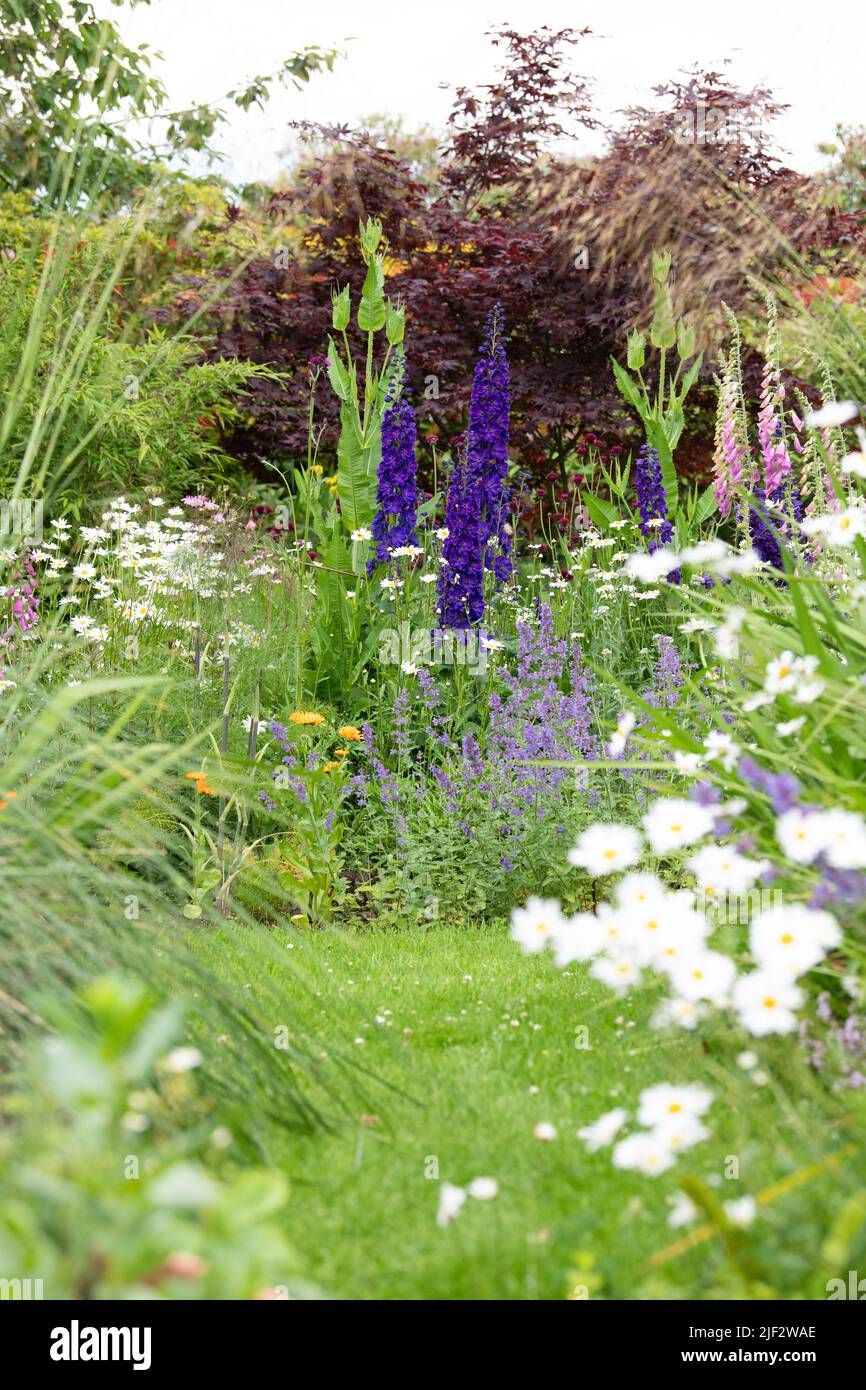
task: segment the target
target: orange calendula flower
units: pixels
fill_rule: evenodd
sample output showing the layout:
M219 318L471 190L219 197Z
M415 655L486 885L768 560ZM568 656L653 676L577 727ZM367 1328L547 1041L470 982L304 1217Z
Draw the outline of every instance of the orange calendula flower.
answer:
M324 716L317 712L312 711L296 710L288 716L289 722L300 725L318 725L325 722Z
M207 784L206 775L203 771L190 771L185 774L186 779L195 782L197 794L216 795L215 790Z
M360 731L355 726L348 725L340 727L338 731L341 738L347 741L361 741L362 735Z
M342 759L342 758L346 757L349 752L349 750L345 748L336 748L333 753L334 758Z
M5 793L2 799L0 799L0 810L4 809L8 806L8 801L17 797L17 792L13 790Z
M324 764L323 769L324 773L329 773L340 766L339 761L329 760Z

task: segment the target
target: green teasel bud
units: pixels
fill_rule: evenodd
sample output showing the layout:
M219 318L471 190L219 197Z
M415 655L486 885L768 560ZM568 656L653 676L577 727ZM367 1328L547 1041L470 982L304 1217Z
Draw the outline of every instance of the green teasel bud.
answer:
M677 351L680 358L685 361L695 355L696 347L696 336L694 327L683 318L677 321Z
M676 325L670 291L665 283L657 283L655 287L655 303L654 314L650 332L650 340L655 348L667 350L673 347L676 341Z
M627 366L634 371L639 371L645 364L645 335L639 330L635 329L628 337L627 344Z
M334 329L340 332L344 331L348 326L351 314L350 289L348 285L337 291L332 291L332 320Z
M654 285L659 286L666 285L670 272L672 260L670 251L660 252L653 250L651 257L651 272Z
M368 264L375 256L382 237L383 230L381 221L373 218L368 218L366 224L359 223L359 233L363 258Z
M388 343L393 346L398 346L403 342L405 329L405 306L401 303L395 303L389 299L386 302L386 335Z

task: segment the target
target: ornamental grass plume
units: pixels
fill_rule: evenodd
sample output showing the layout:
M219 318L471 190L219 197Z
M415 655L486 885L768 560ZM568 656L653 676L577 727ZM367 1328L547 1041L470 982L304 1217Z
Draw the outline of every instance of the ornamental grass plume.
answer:
M381 425L381 456L378 471L377 503L378 507L372 526L374 554L368 565L368 571L389 561L392 551L400 547L416 545L417 505L417 460L416 451L417 433L414 411L405 394L405 368L401 359L390 387Z

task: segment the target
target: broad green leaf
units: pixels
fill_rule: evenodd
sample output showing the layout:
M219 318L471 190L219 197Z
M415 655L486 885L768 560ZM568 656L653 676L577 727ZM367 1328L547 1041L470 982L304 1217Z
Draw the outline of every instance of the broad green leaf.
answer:
M615 508L591 493L583 493L582 497L592 520L597 527L605 529L614 521L618 519L618 514Z
M692 522L695 527L701 526L717 510L718 505L712 485L706 487L697 501Z

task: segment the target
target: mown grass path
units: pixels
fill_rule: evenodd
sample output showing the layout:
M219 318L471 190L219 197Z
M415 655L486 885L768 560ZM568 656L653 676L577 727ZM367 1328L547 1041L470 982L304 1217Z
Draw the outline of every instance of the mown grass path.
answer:
M779 1046L762 1047L757 1069L736 1066L743 1039L712 1031L660 1033L648 1025L656 1000L645 992L623 1000L589 978L583 966L560 972L547 955L525 957L501 926L311 935L294 932L285 942L308 979L287 985L286 1020L302 1015L311 1032L333 1037L336 1017L365 1066L405 1094L377 1089L371 1107L336 1133L301 1138L268 1132L261 1139L267 1160L287 1170L292 1180L290 1235L311 1276L329 1296L380 1299L563 1299L580 1283L595 1297L698 1296L713 1285L742 1294L741 1277L761 1281L761 1248L782 1243L793 1288L804 1282L823 1298L823 1266L815 1257L845 1190L840 1174L821 1174L765 1208L748 1232L734 1236L734 1259L725 1259L718 1237L661 1266L647 1263L684 1233L667 1225L680 1174L702 1178L717 1201L735 1200L822 1158L844 1140L806 1068L786 1078L773 1070ZM718 1096L709 1118L713 1136L681 1158L676 1168L657 1179L613 1169L609 1149L588 1155L575 1130L617 1105L635 1113L640 1089L659 1081L704 1082ZM467 1200L459 1216L444 1230L436 1224L441 1181L464 1185L480 1175L497 1179L500 1194L492 1201ZM547 1142L533 1135L538 1123L553 1124L557 1137ZM200 948L219 965L217 948L200 937ZM724 1177L733 1156L739 1164L739 1181Z

